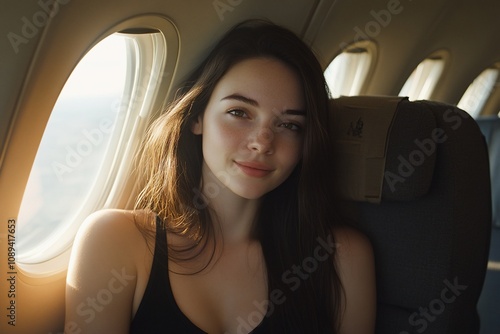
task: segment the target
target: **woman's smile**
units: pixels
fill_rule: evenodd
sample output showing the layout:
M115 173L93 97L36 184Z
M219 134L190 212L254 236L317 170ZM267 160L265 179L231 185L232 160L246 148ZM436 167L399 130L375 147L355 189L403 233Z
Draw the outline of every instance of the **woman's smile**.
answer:
M235 161L235 163L239 168L242 171L247 175L251 177L261 178L265 177L271 173L273 172L273 168L266 165L258 162L246 161Z

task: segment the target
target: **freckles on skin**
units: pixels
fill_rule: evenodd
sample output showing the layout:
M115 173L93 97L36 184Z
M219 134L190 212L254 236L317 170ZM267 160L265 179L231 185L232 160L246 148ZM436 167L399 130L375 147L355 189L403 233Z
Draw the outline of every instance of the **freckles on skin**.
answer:
M241 196L259 197L275 188L289 176L302 156L303 132L305 125L305 106L301 83L296 73L283 63L274 59L262 58L252 58L236 64L224 75L214 89L203 115L194 126L193 132L202 135L203 154L206 166L215 175L225 173L227 177L219 179L223 184ZM246 173L239 168L239 162L257 164L271 173Z

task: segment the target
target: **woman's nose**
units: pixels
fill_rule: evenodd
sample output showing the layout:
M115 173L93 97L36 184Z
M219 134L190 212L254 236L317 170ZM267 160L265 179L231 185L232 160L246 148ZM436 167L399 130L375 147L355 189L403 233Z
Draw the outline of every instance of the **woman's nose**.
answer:
M248 148L253 151L257 153L264 154L274 154L274 139L275 135L273 131L268 127L263 127L256 130L250 137L248 144Z

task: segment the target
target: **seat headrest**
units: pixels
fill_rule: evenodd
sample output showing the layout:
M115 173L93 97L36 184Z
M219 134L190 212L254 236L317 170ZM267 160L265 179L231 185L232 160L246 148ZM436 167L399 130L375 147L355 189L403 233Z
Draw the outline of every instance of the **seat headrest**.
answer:
M329 128L333 142L334 177L336 194L340 199L378 203L382 201L402 201L415 199L427 193L430 186L434 170L436 143L433 139L436 122L433 113L425 108L422 104L411 102L406 98L398 97L356 96L354 97L342 97L331 100L331 114Z

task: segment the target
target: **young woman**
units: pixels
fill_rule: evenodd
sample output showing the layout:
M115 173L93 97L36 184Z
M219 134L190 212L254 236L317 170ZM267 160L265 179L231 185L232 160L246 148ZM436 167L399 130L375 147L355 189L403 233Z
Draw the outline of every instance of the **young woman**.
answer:
M309 48L289 30L261 21L241 24L227 34L194 73L171 106L150 128L138 164L139 178L144 182L134 211L106 210L91 215L80 229L75 242L67 279L66 333L373 333L375 318L375 285L373 256L369 241L355 230L343 225L333 210L329 180L328 94L320 65Z

